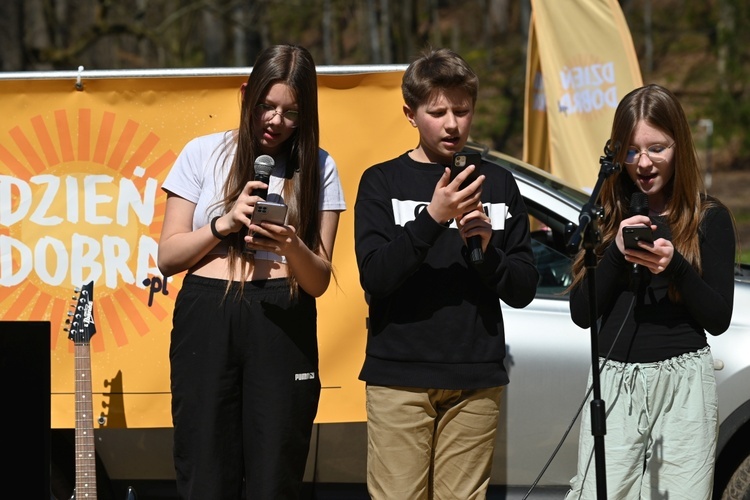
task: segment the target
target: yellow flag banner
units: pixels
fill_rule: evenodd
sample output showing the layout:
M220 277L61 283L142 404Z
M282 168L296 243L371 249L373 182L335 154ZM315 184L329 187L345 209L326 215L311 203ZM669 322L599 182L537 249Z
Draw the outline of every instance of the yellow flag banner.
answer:
M532 14L528 55L524 133L524 160L541 167L577 186L590 191L596 183L600 166L599 161L610 132L614 111L621 98L631 90L642 85L642 79L629 30L617 0L531 0Z
M529 32L529 43L527 56L526 83L527 81L524 112L524 135L523 160L547 171L551 171L549 145L547 134L548 123L547 118L546 105L538 46L535 33L535 26L532 22Z
M51 415L53 428L75 427L74 344L63 329L75 288L94 280L94 319L97 332L90 340L94 412L101 427L171 427L169 349L172 310L184 273L166 279L156 268L157 247L167 199L160 186L182 148L194 136L237 127L239 119L239 90L246 77L237 75L106 77L84 80L77 89L74 80L57 78L0 80L0 98L3 110L0 120L0 320L51 322ZM333 263L336 280L318 301L321 393L317 423L365 421L364 385L357 378L364 357L367 308L359 282L353 247L353 207L359 178L366 167L395 156L417 145L417 135L403 115L400 87L402 70L356 74L319 74L321 146L332 154L338 165L348 209L341 217Z

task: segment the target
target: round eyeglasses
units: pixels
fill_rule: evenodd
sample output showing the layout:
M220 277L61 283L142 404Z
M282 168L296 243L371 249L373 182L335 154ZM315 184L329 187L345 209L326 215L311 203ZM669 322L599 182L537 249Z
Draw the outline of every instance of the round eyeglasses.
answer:
M654 163L659 163L667 160L667 151L673 147L675 143L670 144L672 145L666 146L659 144L655 144L644 150L639 150L635 148L629 148L626 153L624 163L629 164L637 164L640 160L642 154L646 154L649 159Z
M260 103L255 106L254 111L256 118L266 121L270 121L277 115L281 116L283 123L288 127L293 128L297 126L299 118L299 112L295 110L288 110L281 112L272 106L264 103Z

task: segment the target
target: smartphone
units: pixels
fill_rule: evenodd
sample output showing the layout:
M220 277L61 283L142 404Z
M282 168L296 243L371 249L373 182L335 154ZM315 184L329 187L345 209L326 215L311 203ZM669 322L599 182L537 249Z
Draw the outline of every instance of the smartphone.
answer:
M265 221L281 225L283 225L285 221L287 212L287 204L264 201L258 201L255 206L251 219L251 223L258 225Z
M623 239L625 248L632 249L641 249L636 242L641 241L653 243L653 234L651 228L646 226L627 226L623 228Z
M480 167L482 159L481 153L475 152L469 152L461 151L453 154L453 157L451 167L451 180L452 180L469 165L474 165L475 169L467 179L461 184L460 189L463 189L477 179L480 174Z

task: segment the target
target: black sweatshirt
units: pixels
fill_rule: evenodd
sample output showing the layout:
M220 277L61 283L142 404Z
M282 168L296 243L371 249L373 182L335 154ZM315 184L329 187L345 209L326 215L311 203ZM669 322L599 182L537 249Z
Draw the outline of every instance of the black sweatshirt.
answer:
M700 248L703 272L701 277L676 249L670 263L662 273L650 276L650 283L635 297L629 286L632 266L613 242L606 250L595 271L597 310L601 320L598 342L600 356L606 356L612 347L618 332L622 328L609 359L625 362L652 362L664 360L708 346L705 331L718 336L729 327L733 308L735 243L734 230L730 214L725 207L714 207L706 214L699 230ZM590 328L587 279L571 291L570 308L573 321L582 328ZM671 239L671 233L664 218L654 217L651 221L658 226L655 238ZM681 303L674 303L667 296L669 282L674 282L682 297ZM651 274L644 268L644 273Z
M534 297L538 278L530 243L528 214L512 174L495 164L482 162L481 173L486 175L482 193L483 207L492 220L493 232L482 264L475 266L468 261L467 251L454 220L448 228L434 220L426 210L445 167L432 163L417 163L405 153L399 157L371 167L365 171L360 181L355 207L355 247L361 283L369 303L369 322L366 358L359 378L371 384L447 389L477 389L508 384L508 377L503 363L506 350L500 300L515 308L525 307Z

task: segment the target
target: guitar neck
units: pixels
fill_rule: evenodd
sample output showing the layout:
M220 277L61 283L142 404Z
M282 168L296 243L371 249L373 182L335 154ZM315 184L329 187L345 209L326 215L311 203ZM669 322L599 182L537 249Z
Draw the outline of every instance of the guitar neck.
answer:
M95 444L93 424L93 410L90 353L90 345L86 343L75 343L75 417L76 421L75 436L75 464L76 472L75 499L97 500Z

